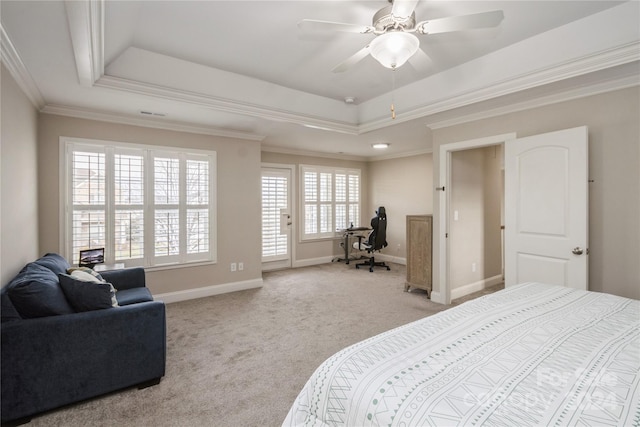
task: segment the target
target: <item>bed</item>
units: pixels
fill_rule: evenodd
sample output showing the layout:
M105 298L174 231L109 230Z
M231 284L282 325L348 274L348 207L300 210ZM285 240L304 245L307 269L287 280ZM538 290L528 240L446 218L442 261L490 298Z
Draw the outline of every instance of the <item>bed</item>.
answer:
M538 425L619 426L640 425L640 301L611 295L537 283L523 283L474 300L373 337L346 348L327 359L310 378L291 408L282 426L434 426L479 425L512 426Z

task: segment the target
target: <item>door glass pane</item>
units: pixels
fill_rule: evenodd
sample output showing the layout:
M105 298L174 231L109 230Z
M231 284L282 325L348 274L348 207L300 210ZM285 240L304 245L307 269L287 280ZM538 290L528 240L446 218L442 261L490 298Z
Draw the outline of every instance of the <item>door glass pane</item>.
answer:
M280 176L264 172L262 178L262 254L263 258L268 257L279 256L288 254L288 237L285 230L281 230L281 209L288 209L288 178L284 176Z

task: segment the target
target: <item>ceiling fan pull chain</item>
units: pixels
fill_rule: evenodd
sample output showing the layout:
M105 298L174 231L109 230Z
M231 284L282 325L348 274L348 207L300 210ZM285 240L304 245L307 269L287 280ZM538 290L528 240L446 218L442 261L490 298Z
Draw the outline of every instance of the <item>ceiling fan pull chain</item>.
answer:
M391 117L393 121L396 117L394 102L395 82L395 75L396 69L394 66L392 69L392 83L391 100L391 104L390 108L391 112Z

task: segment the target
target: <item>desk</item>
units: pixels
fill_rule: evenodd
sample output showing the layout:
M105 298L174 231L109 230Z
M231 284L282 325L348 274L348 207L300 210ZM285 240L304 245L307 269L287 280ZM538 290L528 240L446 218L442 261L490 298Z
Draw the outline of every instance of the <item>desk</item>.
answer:
M365 227L352 227L347 229L341 230L340 231L343 235L344 240L342 244L344 251L344 258L336 257L331 261L334 262L344 261L347 265L351 259L358 259L356 258L350 258L350 250L351 246L349 241L350 237L357 233L361 233L362 232L371 230L371 228Z

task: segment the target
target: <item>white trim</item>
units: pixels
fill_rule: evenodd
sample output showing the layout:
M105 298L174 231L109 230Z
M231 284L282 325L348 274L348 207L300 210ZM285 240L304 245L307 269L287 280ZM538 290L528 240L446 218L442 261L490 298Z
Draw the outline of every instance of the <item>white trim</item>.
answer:
M74 55L78 77L81 86L90 87L104 74L104 0L91 0L87 1L67 0L64 3Z
M506 114L518 112L591 96L640 85L640 81L637 76L628 76L619 79L603 82L597 84L564 91L541 97L527 100L495 108L467 114L461 114L449 119L431 122L427 121L427 125L431 130L439 129L483 119L501 116Z
M432 154L433 152L432 147L422 149L409 152L405 152L394 154L384 155L372 157L368 157L368 161L379 161L395 159L402 158L411 157L426 154Z
M262 278L243 281L227 283L218 285L213 285L166 293L154 295L154 300L160 300L166 303L171 303L206 297L239 291L260 288L263 286L263 282Z
M11 40L0 22L0 57L2 62L6 67L18 85L33 105L39 110L45 105L45 101L36 84L22 60Z
M373 254L376 259L376 261L382 261L389 262L402 265L406 265L406 258L394 256L382 253L377 252Z
M434 198L439 196L439 208L434 214L434 234L433 238L434 250L434 269L433 276L439 287L437 303L450 304L451 298L449 284L449 250L448 239L444 236L448 233L449 225L449 210L451 187L450 165L452 152L467 149L500 144L516 138L516 132L503 134L439 145L439 172L438 183L434 183L435 188L445 186L445 191L435 191Z
M42 107L41 112L43 113L107 122L167 130L200 134L257 141L262 141L266 136L246 132L226 130L214 127L204 126L198 126L172 121L129 116L124 114L110 113L85 108L81 108L52 104Z
M218 168L217 151L192 148L168 147L126 142L61 136L59 140L60 148L60 213L61 253L65 254L69 259L73 259L72 226L71 211L73 207L71 200L72 195L70 167L71 147L82 147L82 150L95 150L105 154L105 168L107 175L113 177L113 168L109 167L108 161L114 154L114 150L136 150L145 160L145 199L142 207L145 217L144 248L145 255L140 259L121 261L130 266L139 265L152 269L173 268L218 263L218 240L219 234L217 228L218 205L217 192L217 172ZM180 254L171 256L157 256L149 251L154 245L153 213L157 207L153 199L153 191L154 157L159 156L168 156L181 162L183 171L180 175L181 196L176 208L180 211L180 217L185 219L180 230L181 241ZM187 252L183 240L185 235L186 211L185 189L186 169L183 163L194 157L205 159L209 166L209 199L206 205L209 213L209 246L207 259L201 259ZM109 239L113 239L114 234L108 223L113 213L114 200L106 197L104 206L105 220L105 243L109 245ZM107 250L106 257L115 255ZM107 196L110 184L106 183Z
M359 134L384 128L392 124L396 124L414 120L438 113L519 92L548 84L640 60L640 41L635 41L626 44L551 66L519 75L502 81L493 82L457 95L437 100L427 105L420 106L399 115L392 123L386 116L361 124L358 129Z
M502 274L491 277L472 283L456 288L451 290L451 300L453 300L470 294L476 292L481 291L487 288L498 284L503 281Z
M298 268L331 263L335 256L331 255L333 256L328 256L316 258L312 258L300 260L293 260L293 268Z
M296 257L297 227L296 219L297 193L297 183L296 164L285 164L277 163L261 162L261 175L263 168L280 169L288 170L290 174L289 177L289 200L288 200L291 219L291 227L289 239L290 251L289 257L286 262L280 261L275 261L267 262L261 261L262 271L269 271L287 268L291 268Z
M181 102L204 107L229 113L243 114L268 120L282 121L319 129L323 129L351 135L359 135L358 126L333 120L328 120L303 114L283 111L253 104L245 103L213 96L186 91L148 83L144 83L123 78L105 75L95 83L95 87L100 87L159 98L164 100Z
M335 153L326 153L304 150L294 149L282 147L268 146L262 146L261 149L262 152L270 152L274 153L301 156L307 156L314 157L335 159L344 160L363 161L367 161L367 157L350 155Z
M430 300L435 303L442 304L447 304L442 297L442 295L440 292L432 291L430 295Z

